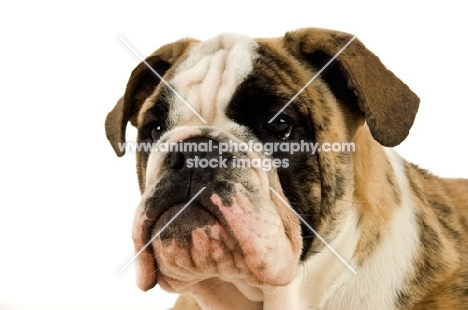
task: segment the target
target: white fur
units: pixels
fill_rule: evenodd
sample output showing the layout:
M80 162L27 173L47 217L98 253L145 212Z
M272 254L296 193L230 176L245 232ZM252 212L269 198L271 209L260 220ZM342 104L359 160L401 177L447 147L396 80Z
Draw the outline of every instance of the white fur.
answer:
M176 90L207 122L210 126L224 125L229 121L225 115L226 107L238 86L252 72L253 66L252 62L256 56L256 49L258 45L254 39L243 35L226 33L215 37L207 41L201 42L194 46L186 60L181 63L175 71L174 77L170 82ZM189 120L195 120L199 122L197 117L177 98L171 119L176 119L180 122L185 123Z
M395 308L398 292L403 289L405 276L410 273L418 247L418 232L415 213L416 207L410 196L409 185L401 157L395 153L393 149L385 148L385 152L392 167L401 193L401 205L395 212L388 229L382 236L376 252L365 261L363 266L357 270L357 276L345 271L328 289L323 296L318 308L330 310L339 309L369 309L390 310Z

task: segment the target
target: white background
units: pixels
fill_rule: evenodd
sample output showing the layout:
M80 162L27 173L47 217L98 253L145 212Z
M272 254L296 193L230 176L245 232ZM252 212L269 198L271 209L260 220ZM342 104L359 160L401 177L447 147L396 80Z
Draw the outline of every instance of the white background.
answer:
M222 32L238 32L258 37L279 36L288 30L311 26L336 29L356 34L389 68L421 97L421 107L410 136L397 150L406 158L440 175L454 177L468 177L467 152L468 110L467 87L467 19L463 1L389 1L384 3L355 1L323 1L239 2L173 1L162 2L124 1L19 1L0 4L0 146L0 310L21 309L168 309L175 297L155 289L143 294L134 283L134 270L131 266L119 277L116 272L133 256L130 229L133 213L139 198L134 166L134 153L117 159L105 137L104 118L124 91L128 76L139 61L117 37L121 34L141 55L147 55L163 44L188 36L205 39ZM134 140L135 130L128 130L128 138Z

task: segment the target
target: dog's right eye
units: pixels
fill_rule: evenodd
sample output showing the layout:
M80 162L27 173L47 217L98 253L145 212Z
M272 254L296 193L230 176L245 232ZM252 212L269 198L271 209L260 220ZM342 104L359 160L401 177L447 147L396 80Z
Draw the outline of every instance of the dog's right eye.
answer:
M159 139L163 131L163 126L159 123L153 123L149 125L148 125L146 130L145 130L147 134L146 135L147 137L152 139L154 141L160 140Z

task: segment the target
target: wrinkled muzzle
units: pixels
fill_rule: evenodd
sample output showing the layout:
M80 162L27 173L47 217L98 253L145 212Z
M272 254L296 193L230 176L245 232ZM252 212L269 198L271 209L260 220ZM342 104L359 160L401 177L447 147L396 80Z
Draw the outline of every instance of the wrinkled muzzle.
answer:
M177 150L162 152L153 151L148 161L147 169L147 187L136 210L133 227L133 238L136 252L143 250L136 259L137 283L142 290L147 290L159 283L166 290L179 292L202 280L214 277L230 280L242 280L254 286L276 286L289 284L294 277L299 260L302 244L299 221L292 211L275 194L270 187L280 194L283 200L288 201L283 195L274 168L269 170L259 163L268 158L254 152L232 149L223 153L218 150L227 140L242 143L233 137L217 134L204 135L185 132L185 137L175 134L165 143L177 143Z

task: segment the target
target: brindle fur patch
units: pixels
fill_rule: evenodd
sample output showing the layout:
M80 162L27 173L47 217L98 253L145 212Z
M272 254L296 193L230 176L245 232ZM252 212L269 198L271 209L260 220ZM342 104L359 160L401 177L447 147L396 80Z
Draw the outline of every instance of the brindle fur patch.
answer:
M430 309L438 310L459 309L465 309L468 304L468 266L465 261L468 256L468 230L461 225L458 217L461 212L468 212L466 204L468 197L467 191L460 191L466 181L457 182L439 178L412 164L406 163L406 170L414 200L418 203L419 211L418 216L419 220L420 244L418 255L415 260L413 273L406 277L406 290L400 293L400 297L396 306L399 309L417 310Z

